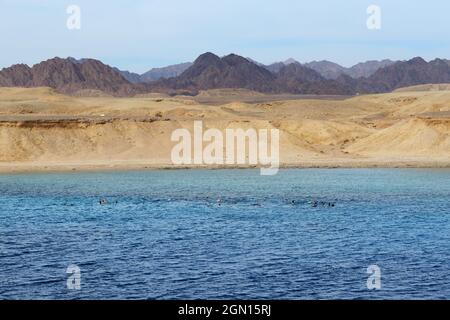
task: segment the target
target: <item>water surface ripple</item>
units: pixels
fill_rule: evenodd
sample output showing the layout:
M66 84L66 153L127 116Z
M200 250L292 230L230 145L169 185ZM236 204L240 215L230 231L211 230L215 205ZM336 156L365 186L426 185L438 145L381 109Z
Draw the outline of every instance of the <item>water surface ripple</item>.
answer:
M0 298L7 299L267 299L450 299L450 170L400 169L325 169L283 170L274 177L260 176L258 170L191 170L169 171L30 174L0 175ZM369 291L366 286L368 265L378 264L382 271L382 288L378 291ZM68 290L66 269L71 263L81 267L81 290ZM102 198L108 201L103 206L99 202Z

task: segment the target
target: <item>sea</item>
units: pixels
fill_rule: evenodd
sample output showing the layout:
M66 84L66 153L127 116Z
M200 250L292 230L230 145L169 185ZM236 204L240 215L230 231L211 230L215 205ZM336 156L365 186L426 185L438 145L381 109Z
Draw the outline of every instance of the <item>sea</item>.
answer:
M153 300L204 299L270 299L274 300L359 299L450 299L450 169L284 169L274 176L261 176L258 169L224 170L157 170L151 171L0 174L0 299L149 299Z

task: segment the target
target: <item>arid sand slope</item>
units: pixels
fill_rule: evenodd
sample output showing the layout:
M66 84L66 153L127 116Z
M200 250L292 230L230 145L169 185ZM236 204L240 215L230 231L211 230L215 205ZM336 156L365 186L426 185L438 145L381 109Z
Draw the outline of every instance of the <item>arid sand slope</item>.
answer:
M255 94L255 102L240 102L240 94L245 94L245 101L251 101L249 92L235 94L231 103L224 96L224 104L220 104L220 91L202 93L200 97L207 99L210 94L216 103L210 105L202 104L191 97L174 97L150 95L133 98L115 98L99 94L75 97L62 95L48 88L0 88L0 171L96 169L101 168L172 168L171 151L175 143L171 141L171 133L178 128L192 129L194 120L203 120L205 128L231 128L280 129L280 158L283 166L313 167L369 167L373 166L394 167L405 166L450 167L450 91L402 91L389 94L360 96L343 100L317 99L305 99L274 101L277 97ZM224 90L223 95L231 96L229 90Z

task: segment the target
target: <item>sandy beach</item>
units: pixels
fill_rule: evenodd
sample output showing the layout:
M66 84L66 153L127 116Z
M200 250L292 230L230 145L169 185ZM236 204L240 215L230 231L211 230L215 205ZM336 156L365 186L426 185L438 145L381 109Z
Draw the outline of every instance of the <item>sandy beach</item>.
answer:
M226 168L250 166L206 166L202 165L182 166L172 165L171 151L175 143L171 141L171 133L177 128L192 130L193 122L201 120L206 128L215 128L222 130L229 128L278 129L280 133L280 167L316 168L393 167L424 167L431 168L450 167L450 91L445 90L425 91L403 90L388 94L370 95L347 98L329 97L271 96L246 91L214 90L203 92L197 97L178 96L172 97L155 94L130 98L115 98L105 95L68 97L48 88L0 88L0 172L108 170L203 168Z

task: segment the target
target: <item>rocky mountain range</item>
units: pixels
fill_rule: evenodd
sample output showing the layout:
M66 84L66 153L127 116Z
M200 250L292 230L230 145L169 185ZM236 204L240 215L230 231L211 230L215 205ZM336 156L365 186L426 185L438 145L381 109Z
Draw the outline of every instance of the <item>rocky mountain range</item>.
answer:
M221 57L211 53L204 53L192 63L181 64L165 68L153 69L142 75L120 70L93 59L55 58L44 61L31 67L21 64L11 66L0 71L0 86L11 87L38 87L42 86L51 87L61 92L72 94L85 89L102 91L110 95L126 96L150 92L163 92L173 94L183 93L195 95L201 90L221 88L242 88L267 93L354 95L358 93L375 93L388 92L402 87L432 83L450 83L450 60L437 59L428 62L421 58L395 62L389 60L365 62L348 68L326 61L301 64L292 59L267 66L234 54Z
M361 78L356 81L355 87L357 92L366 93L376 93L389 92L399 88L422 84L441 83L450 83L450 65L447 60L437 59L427 62L423 58L417 57L407 61L398 62L378 70L368 78Z
M320 61L314 61L302 64L305 66L316 71L325 78L334 80L338 78L342 75L346 75L356 79L362 77L368 77L375 73L379 69L395 63L396 62L391 60L373 61L368 61L360 63L348 68L340 65L336 63L325 60ZM281 69L283 67L287 65L299 62L292 58L291 58L281 62L277 62L267 65L259 64L274 73L278 73Z
M163 88L167 87L172 89L199 90L205 90L219 88L241 88L263 92L272 92L275 81L277 77L273 73L243 57L233 54L221 58L211 53L206 53L199 56L189 68L177 77L158 81L151 85Z
M177 77L152 83L151 87L156 90L167 88L178 90L187 90L192 92L217 88L242 88L269 93L319 94L326 95L352 95L360 93L377 93L388 92L402 87L430 83L445 83L450 82L450 69L448 60L438 59L428 62L421 58L416 58L406 61L393 62L389 60L371 61L354 66L332 76L324 76L325 69L321 69L322 73L316 70L321 63L314 63L313 67L290 60L273 64L270 68L234 54L221 58L211 53L207 53L200 56L187 70ZM325 64L331 66L331 62Z
M54 88L63 93L73 93L85 89L90 89L99 90L109 94L122 95L132 94L138 90L119 73L110 67L97 60L91 59L76 60L72 58L63 59L59 58L54 58L42 62L31 67L27 65L21 64L2 69L0 72L0 86L9 87L49 87Z
M379 69L394 63L395 62L390 60L374 61L370 61L359 63L349 68L347 68L333 62L324 60L322 61L315 61L303 64L305 66L318 72L326 79L336 79L342 75L347 75L353 78L368 77L374 73ZM116 70L120 72L125 79L132 83L150 82L179 76L193 64L193 62L188 62L157 68L153 68L145 73L141 74L120 70L116 68ZM284 66L299 62L292 58L287 59L287 60L266 65L250 58L245 58L257 65L265 68L273 73L278 73Z

